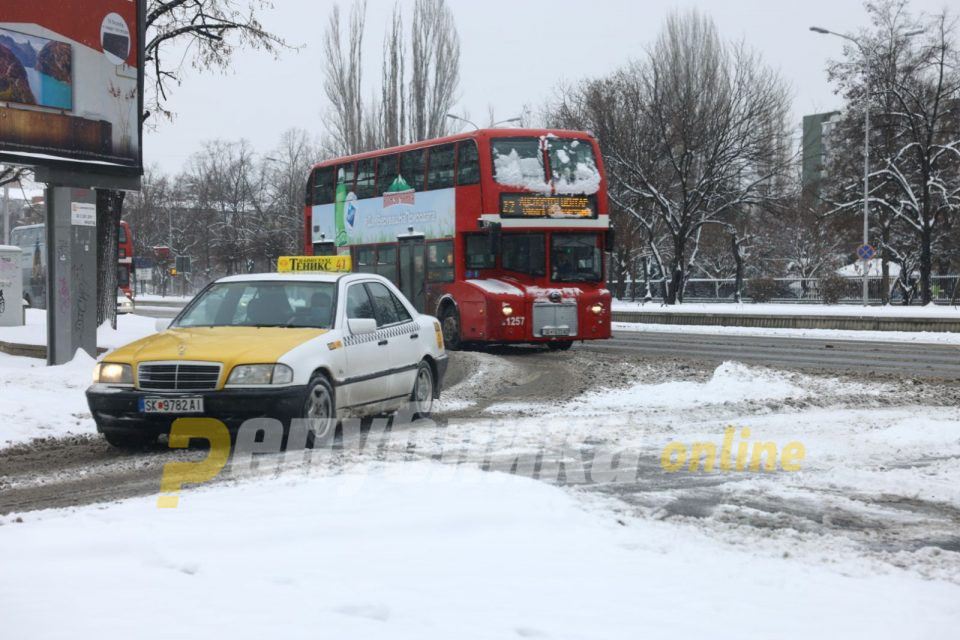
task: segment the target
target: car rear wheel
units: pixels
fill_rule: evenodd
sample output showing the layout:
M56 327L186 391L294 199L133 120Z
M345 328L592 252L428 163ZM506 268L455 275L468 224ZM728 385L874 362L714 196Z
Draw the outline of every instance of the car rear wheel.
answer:
M456 309L449 305L442 313L440 319L443 337L446 348L450 350L460 350L463 345L461 337L461 327L459 315Z
M318 374L313 377L308 384L301 417L310 422L311 430L308 434L307 447L314 447L317 443L324 444L328 442L334 437L336 429L336 413L335 396L331 384L324 375Z
M130 433L122 432L104 431L103 435L107 442L115 448L126 450L142 450L156 443L157 438L157 434Z
M434 377L432 368L428 362L424 360L418 366L415 384L411 397L415 415L424 418L429 417L431 411L434 398Z

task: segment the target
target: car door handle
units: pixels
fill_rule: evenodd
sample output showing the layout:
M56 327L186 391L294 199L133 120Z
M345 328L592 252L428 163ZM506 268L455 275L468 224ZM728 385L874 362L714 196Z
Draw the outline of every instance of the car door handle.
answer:
M416 339L420 336L419 335L418 333L414 333L409 335L410 339Z
M386 339L385 339L378 342L378 346L384 346L388 344L388 340Z

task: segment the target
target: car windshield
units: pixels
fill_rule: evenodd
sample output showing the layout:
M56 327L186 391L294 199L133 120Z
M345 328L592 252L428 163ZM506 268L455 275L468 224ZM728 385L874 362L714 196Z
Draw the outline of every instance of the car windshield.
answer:
M214 284L203 292L184 312L172 326L177 327L244 326L259 327L294 327L327 329L332 327L335 284L330 282L287 282L263 281L259 282L238 282Z

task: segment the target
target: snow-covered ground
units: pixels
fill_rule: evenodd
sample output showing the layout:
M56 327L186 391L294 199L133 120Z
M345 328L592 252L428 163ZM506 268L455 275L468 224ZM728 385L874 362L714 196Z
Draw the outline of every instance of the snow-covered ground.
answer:
M960 345L960 334L948 332L861 331L822 329L799 329L736 327L689 325L673 325L638 323L614 322L611 327L616 331L667 333L681 333L705 335L795 338L808 338L832 340L851 340L889 342L944 344Z
M391 465L373 474L360 467L333 478L240 484L192 491L176 510L157 510L155 496L94 508L42 512L5 518L0 530L0 596L4 633L12 637L225 637L500 638L716 637L721 638L897 638L952 637L960 620L960 587L895 570L882 575L865 573L857 558L838 556L831 567L755 553L756 539L727 545L693 529L651 519L615 515L593 496L568 492L536 481L460 467L453 476L438 464Z
M952 637L960 624L960 409L950 389L824 377L725 363L712 372L651 381L637 368L636 380L620 388L598 388L562 402L532 402L492 405L483 416L436 425L412 426L390 432L380 447L372 426L363 446L344 437L343 449L277 475L263 457L259 474L224 470L225 481L186 488L177 509L156 509L157 495L86 507L0 516L0 628L10 637L186 637L202 635L428 638L607 638L624 636L750 638L897 638ZM8 356L0 358L3 405L16 411L17 422L93 431L80 392L90 374L88 357L51 370ZM800 471L666 471L660 455L670 443L720 442L734 428L733 460L742 441L804 446ZM483 376L521 374L495 356L481 354L471 376L452 389L440 410L470 407ZM510 469L516 464L517 473L481 472L479 468Z
M875 306L808 304L763 303L753 304L717 303L696 303L672 305L664 305L656 301L646 303L614 300L611 307L615 311L642 311L652 313L740 314L744 315L823 316L879 317L902 318L943 318L960 319L960 307L943 305L911 306L905 307L901 305Z
M4 418L0 423L0 448L29 441L36 438L47 438L96 433L95 425L90 415L83 391L91 382L94 360L79 350L73 360L65 365L49 367L41 359L13 356L0 353L0 410ZM104 324L98 331L98 345L112 350L155 332L155 319L131 314L119 316L117 331ZM20 344L42 345L46 343L46 311L29 309L27 313L27 324L21 327L0 327L0 340Z
M156 319L149 317L133 314L118 315L116 331L106 324L98 328L98 346L113 349L151 334L155 332ZM46 345L46 310L27 309L25 325L17 327L0 327L0 341L12 343L31 345Z

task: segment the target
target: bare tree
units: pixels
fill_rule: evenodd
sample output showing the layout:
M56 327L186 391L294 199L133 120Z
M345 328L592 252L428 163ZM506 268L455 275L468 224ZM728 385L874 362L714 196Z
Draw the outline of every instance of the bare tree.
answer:
M382 75L379 93L367 102L363 100L363 71L362 48L365 25L366 0L356 0L352 7L349 24L344 31L337 4L332 9L324 36L325 58L323 62L325 92L331 106L325 116L330 137L324 144L324 153L331 156L352 154L378 147L392 146L444 135L447 131L446 115L454 105L459 79L460 44L452 13L444 0L416 0L408 42L405 36L402 11L397 3L384 37L381 70Z
M362 95L362 50L366 13L366 0L358 0L351 9L347 33L344 37L339 5L333 6L323 38L325 55L324 70L324 90L332 108L327 115L327 128L333 139L328 144L331 154L338 155L354 154L365 150L363 138L364 110Z
M173 113L167 106L173 84L178 84L183 63L188 60L194 68L203 71L227 69L237 46L258 49L277 55L281 49L293 48L280 37L266 30L256 17L258 13L273 6L268 0L149 0L146 13L146 40L144 44L144 65L150 80L151 92L144 98L148 111L141 117L145 120L153 110L171 119ZM116 328L117 237L125 195L123 191L97 190L97 323L101 324L106 321ZM174 44L190 54L171 60L164 56Z
M623 95L619 103L636 118L621 145L607 146L610 171L618 188L611 190L611 199L649 227L655 217L661 221L671 237L670 284L666 298L669 304L681 302L688 273L697 253L697 242L704 225L720 222L731 213L775 199L779 194L777 187L790 164L786 128L789 100L785 83L756 56L740 46L723 45L711 20L696 12L671 15L645 61L632 63L613 78Z
M955 21L945 12L929 18L915 19L907 12L906 0L886 0L866 5L873 27L858 36L862 47L847 47L846 56L858 64L832 63L830 77L837 82L849 103L831 173L840 181L835 212L862 208L863 198L849 165L858 154L856 140L863 140L863 130L857 124L866 105L875 123L871 140L871 188L868 200L884 233L893 227L884 218L896 219L911 236L919 253L920 297L924 305L932 300L931 276L934 264L934 249L950 215L960 209L960 54L955 41ZM901 238L882 237L884 247L892 251L895 244L902 245L895 258L910 255ZM910 38L911 33L922 29L923 35Z
M444 0L417 0L415 4L411 40L411 76L409 94L412 109L410 116L410 140L421 140L438 137L447 131L447 115L453 106L459 81L459 65L460 51L459 38L451 11Z

